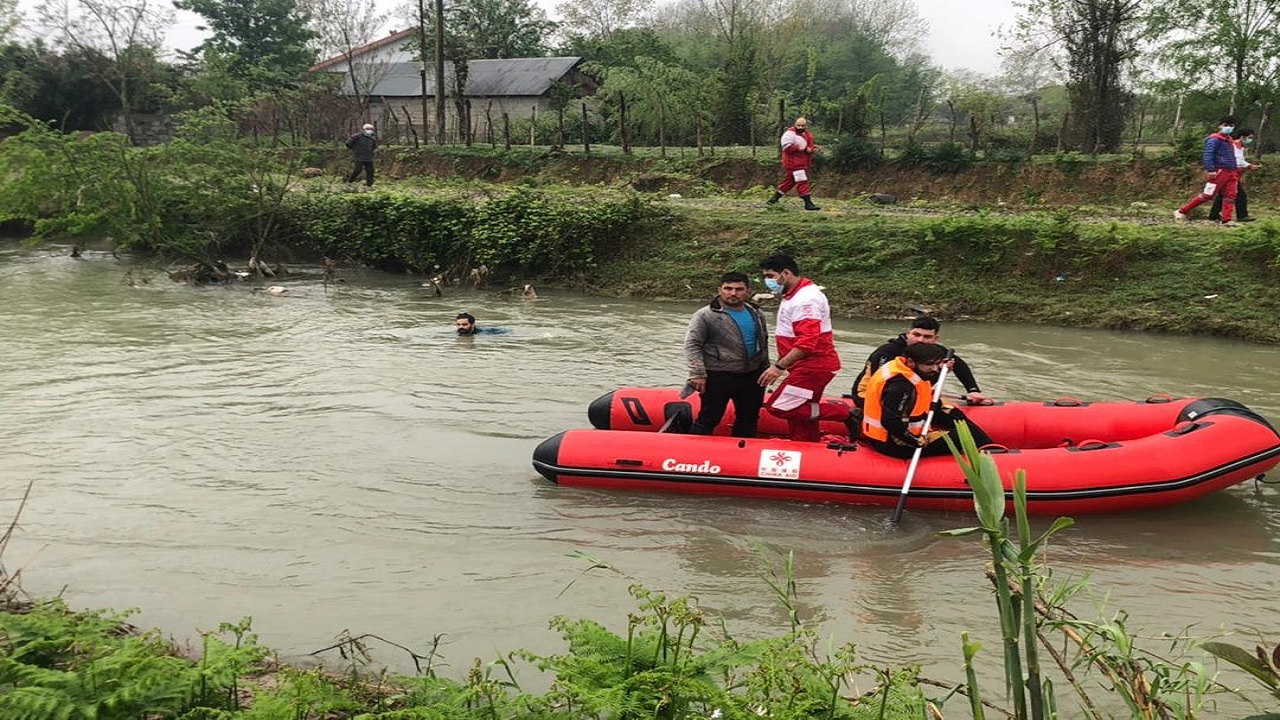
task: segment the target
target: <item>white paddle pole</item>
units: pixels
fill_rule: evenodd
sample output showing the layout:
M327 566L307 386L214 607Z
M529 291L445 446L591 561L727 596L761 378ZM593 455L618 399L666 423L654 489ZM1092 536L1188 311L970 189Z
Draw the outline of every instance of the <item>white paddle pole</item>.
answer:
M923 445L919 445L914 451L901 490L900 495L891 519L891 524L897 526L905 509L906 502L912 481L922 454ZM935 411L935 406L939 403L948 369L952 353L948 352L947 356L942 365L933 393L929 411L926 416L921 434L921 440L928 437Z

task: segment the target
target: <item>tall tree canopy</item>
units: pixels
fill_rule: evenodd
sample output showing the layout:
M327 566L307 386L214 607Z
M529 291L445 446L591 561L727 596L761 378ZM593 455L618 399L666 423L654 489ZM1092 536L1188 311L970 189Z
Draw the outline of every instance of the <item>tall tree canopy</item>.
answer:
M17 27L21 21L21 16L18 11L17 6L17 0L0 0L0 42L5 42Z
M37 9L38 22L58 46L66 48L71 60L98 57L98 63L88 63L88 77L102 84L116 99L116 110L123 115L126 133L134 137L133 114L141 110L139 95L148 93L147 86L159 80L164 70L157 61L164 29L172 16L172 11L157 0L45 0Z
M1057 53L1066 74L1066 86L1070 104L1070 112L1063 139L1066 146L1092 153L1117 151L1126 122L1126 109L1130 96L1125 84L1126 67L1138 56L1142 25L1142 0L1027 0L1019 4L1019 36L1022 45Z
M556 24L548 19L545 11L531 0L466 0L446 4L445 36L446 56L452 59L491 59L545 56L547 49L546 39L556 30Z
M314 44L322 57L344 56L347 60L347 74L356 104L362 109L367 104L369 90L383 80L389 71L389 63L365 58L355 59L355 50L370 43L378 37L389 16L379 10L375 0L300 0L300 7L309 18L315 35Z
M1191 32L1185 31L1186 19L1197 17L1203 10L1188 0L1163 0L1153 6L1147 17L1147 34L1157 45L1157 57L1189 85L1213 94L1230 93L1230 112L1267 97L1274 97L1274 85L1280 77L1280 0L1228 0L1214 5L1214 12Z
M635 24L642 19L652 6L652 0L568 0L557 5L556 10L563 18L565 27L572 29L572 34L579 37L602 40L613 40L618 32Z
M283 86L298 79L316 59L316 52L310 44L318 35L308 27L308 17L293 0L173 0L176 7L194 12L205 18L210 37L196 49L230 76L243 82L252 90L266 90Z

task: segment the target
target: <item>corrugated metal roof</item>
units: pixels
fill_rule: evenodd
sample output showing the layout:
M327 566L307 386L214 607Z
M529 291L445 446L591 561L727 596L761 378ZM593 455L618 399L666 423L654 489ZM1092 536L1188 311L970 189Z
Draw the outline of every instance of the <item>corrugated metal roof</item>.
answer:
M553 57L473 60L469 62L466 95L470 97L540 96L550 88L552 82L560 79L580 62L581 57ZM386 76L371 89L370 95L417 97L422 95L421 67L415 63L394 63L389 66ZM426 96L435 97L434 69L429 67L426 80ZM446 83L453 82L453 64L445 62Z

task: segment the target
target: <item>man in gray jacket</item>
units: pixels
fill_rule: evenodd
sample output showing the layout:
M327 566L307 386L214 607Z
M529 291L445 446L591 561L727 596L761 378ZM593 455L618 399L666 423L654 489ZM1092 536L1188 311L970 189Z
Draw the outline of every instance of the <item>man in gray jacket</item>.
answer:
M684 346L689 372L689 384L701 395L701 409L690 430L692 434L711 435L723 418L728 402L733 401L735 417L731 432L734 437L755 437L765 389L758 382L759 376L770 363L768 333L763 314L749 301L749 278L741 272L728 272L721 277L716 299L693 314L687 333Z

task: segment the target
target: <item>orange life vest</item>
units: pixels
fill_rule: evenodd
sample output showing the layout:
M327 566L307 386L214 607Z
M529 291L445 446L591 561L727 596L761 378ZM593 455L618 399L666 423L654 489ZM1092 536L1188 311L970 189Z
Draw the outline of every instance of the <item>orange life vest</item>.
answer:
M889 435L882 423L884 409L882 403L882 392L885 385L895 377L900 376L911 382L915 391L915 400L908 419L908 430L917 437L922 434L925 420L932 400L932 384L918 375L899 357L881 366L870 378L866 385L865 404L862 425L862 432L865 437L884 442L890 441Z

